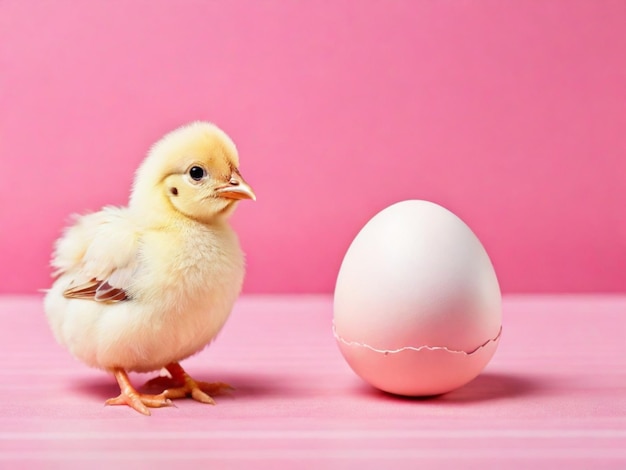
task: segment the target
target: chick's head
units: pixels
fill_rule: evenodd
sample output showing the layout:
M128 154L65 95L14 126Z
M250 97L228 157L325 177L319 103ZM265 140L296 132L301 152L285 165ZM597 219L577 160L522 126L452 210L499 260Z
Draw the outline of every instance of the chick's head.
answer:
M157 215L172 216L182 216L205 223L209 223L217 218L229 216L240 199L255 199L254 192L241 175L238 168L239 162L237 149L227 134L213 124L202 122L196 122L171 132L154 145L137 172L130 202L131 207Z

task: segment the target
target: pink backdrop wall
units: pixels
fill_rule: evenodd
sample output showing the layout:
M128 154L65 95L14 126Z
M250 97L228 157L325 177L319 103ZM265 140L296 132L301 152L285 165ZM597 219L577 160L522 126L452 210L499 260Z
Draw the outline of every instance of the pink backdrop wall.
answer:
M36 1L2 0L0 8L0 292L30 292L49 285L48 261L51 245L70 213L94 210L107 203L125 204L133 172L149 145L163 133L193 119L213 120L229 132L241 149L242 171L258 193L258 202L242 204L234 219L249 259L246 292L331 292L342 256L354 235L374 213L398 199L417 198L440 202L461 216L476 232L491 255L505 292L626 291L626 3L620 0L470 1L284 1L280 0L176 1Z

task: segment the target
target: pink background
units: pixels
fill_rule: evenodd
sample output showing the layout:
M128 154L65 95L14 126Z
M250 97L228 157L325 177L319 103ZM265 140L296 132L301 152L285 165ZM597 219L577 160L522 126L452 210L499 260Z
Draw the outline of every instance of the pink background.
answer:
M494 262L504 292L626 292L626 1L501 1L246 1L36 1L2 0L0 12L0 292L30 292L49 285L48 254L69 214L126 202L133 172L150 144L167 131L194 119L212 120L228 131L240 148L243 173L258 193L258 203L243 203L234 219L249 259L246 292L331 292L344 251L363 224L380 209L398 200L414 198L438 201L462 217L479 236Z

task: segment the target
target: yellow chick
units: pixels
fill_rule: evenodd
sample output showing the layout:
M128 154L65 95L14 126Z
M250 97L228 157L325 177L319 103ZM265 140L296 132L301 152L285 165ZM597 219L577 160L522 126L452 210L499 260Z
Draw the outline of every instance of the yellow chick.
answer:
M184 371L179 362L203 349L214 339L224 324L241 289L244 277L244 258L237 238L227 220L240 199L256 199L253 191L239 173L238 153L232 140L214 124L196 122L169 133L154 145L137 171L128 207L105 207L101 211L78 217L56 243L52 261L57 279L45 296L44 308L56 340L87 365L113 372L120 387L120 396L106 400L109 405L128 405L143 414L150 415L149 407L170 406L172 399L190 396L203 403L215 403L210 395L229 385L197 382ZM129 381L127 371L148 372L166 368L171 377L161 377L152 382L169 387L157 395L139 393Z

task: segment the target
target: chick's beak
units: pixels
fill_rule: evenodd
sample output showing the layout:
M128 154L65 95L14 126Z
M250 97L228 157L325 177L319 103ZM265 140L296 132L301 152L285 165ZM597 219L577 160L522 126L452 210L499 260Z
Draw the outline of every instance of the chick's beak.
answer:
M256 200L256 197L252 189L245 181L241 175L237 173L233 173L228 183L222 186L218 187L215 191L219 197L241 200L239 199L247 199Z

